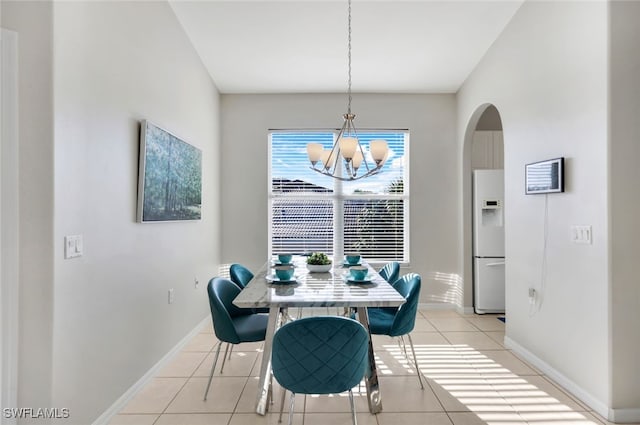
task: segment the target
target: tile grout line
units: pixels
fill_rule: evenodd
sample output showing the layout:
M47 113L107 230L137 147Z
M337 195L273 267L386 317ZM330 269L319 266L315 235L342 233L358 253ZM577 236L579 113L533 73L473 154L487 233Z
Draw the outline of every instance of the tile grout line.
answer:
M166 411L171 404L177 397L197 371L200 366L205 362L208 357L212 352L216 346L215 342L211 349L209 349L201 362L195 367L190 376L186 377L185 381L181 388L177 391L173 398L169 401L163 410L158 416L152 425L155 425L166 412ZM218 338L214 335L217 341L221 343ZM195 338L198 335L202 333L200 333L193 337Z

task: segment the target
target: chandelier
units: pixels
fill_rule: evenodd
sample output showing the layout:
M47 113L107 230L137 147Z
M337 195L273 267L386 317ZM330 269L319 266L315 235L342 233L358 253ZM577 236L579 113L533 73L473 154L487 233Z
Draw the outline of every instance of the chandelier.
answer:
M381 171L388 155L388 146L386 140L372 140L369 145L369 150L365 149L359 141L356 128L354 124L355 115L351 111L351 104L352 98L351 87L352 79L351 74L352 70L351 63L351 0L348 0L348 102L347 113L343 114L344 122L331 149L325 149L321 143L307 143L307 150L308 157L311 163L311 169L322 174L344 181L356 180L377 174ZM338 164L340 155L344 161L344 175Z

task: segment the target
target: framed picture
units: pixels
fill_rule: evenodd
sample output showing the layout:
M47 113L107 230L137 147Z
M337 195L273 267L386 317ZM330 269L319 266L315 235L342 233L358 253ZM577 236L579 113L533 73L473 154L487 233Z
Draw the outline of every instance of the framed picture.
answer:
M201 219L202 178L202 151L146 120L141 121L140 141L137 218L138 222L153 222L195 220Z

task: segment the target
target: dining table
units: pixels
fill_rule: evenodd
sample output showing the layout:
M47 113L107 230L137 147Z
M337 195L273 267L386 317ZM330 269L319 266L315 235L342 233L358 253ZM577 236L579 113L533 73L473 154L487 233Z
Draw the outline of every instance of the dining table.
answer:
M343 308L343 311L356 310L359 322L369 331L367 307L398 307L406 301L374 268L363 259L359 262L368 269L367 277L362 282L349 279L349 266L341 261L333 262L331 269L327 272L311 272L306 269L306 256L294 256L292 262L294 268L294 277L289 281L280 283L274 273L272 268L278 264L277 257L267 261L240 293L233 302L237 306L243 308L269 307L269 314L262 357L256 403L256 414L265 415L268 409L270 385L272 341L281 317L288 317L286 313L291 308L326 307ZM368 352L369 368L364 378L369 411L374 414L382 411L382 403L371 336L368 340Z

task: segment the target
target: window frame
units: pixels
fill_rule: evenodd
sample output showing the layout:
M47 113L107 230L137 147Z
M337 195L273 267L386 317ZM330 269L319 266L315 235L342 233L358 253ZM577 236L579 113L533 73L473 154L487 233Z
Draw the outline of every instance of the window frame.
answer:
M332 180L332 192L310 193L301 192L297 193L273 193L273 167L272 148L273 144L272 135L276 133L333 133L333 143L335 143L339 129L268 129L267 183L268 213L268 252L273 254L273 201L279 199L295 199L306 200L331 201L333 210L333 242L332 251L342 253L344 249L344 209L345 201L354 200L385 200L394 199L403 201L403 258L399 263L404 266L409 266L411 257L410 240L410 131L406 129L359 129L359 133L378 133L384 138L383 134L404 133L403 194L375 194L359 193L343 194L343 181L329 177L324 177ZM370 259L371 263L378 264L390 261L385 259ZM336 250L339 245L343 249Z

